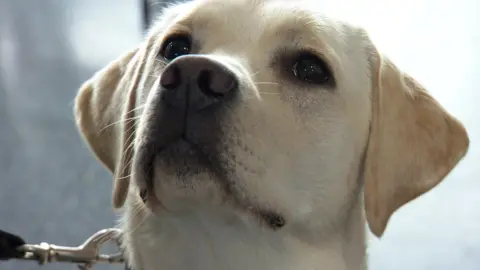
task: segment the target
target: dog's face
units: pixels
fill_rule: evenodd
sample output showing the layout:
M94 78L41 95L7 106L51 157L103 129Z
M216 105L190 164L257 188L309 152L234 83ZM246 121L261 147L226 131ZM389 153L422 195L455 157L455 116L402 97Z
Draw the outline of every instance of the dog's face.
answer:
M370 102L371 81L367 76L355 75L361 70L368 70L368 61L363 54L341 55L332 49L346 50L344 43L362 43L358 36L339 36L333 22L312 23L313 18L308 12L299 9L290 14L279 5L271 4L261 7L239 8L246 3L239 2L217 8L218 3L212 2L184 10L177 15L168 15L151 32L153 38L145 69L151 77L137 89L137 106L145 106L135 114L139 117L132 173L137 185L142 189L152 193L168 209L183 206L184 202L203 203L230 203L278 223L301 224L314 215L334 216L338 208L351 203L344 198L350 198L358 184L351 174L358 171L367 140L371 107ZM256 20L233 21L225 14L234 14L242 18L253 16ZM285 19L277 20L279 13Z
M387 59L379 54L363 30L316 13L310 6L299 3L243 0L225 2L209 0L187 3L167 9L143 43L98 73L81 88L76 103L77 122L84 137L99 159L115 174L114 206L123 206L128 188L155 212L199 205L228 206L234 211L242 211L258 217L260 222L276 229L285 226L333 227L344 218L364 187L366 213L372 232L382 235L389 218L396 209L430 189L440 182L465 154L468 146L468 139L464 128L450 115L414 80L401 72Z

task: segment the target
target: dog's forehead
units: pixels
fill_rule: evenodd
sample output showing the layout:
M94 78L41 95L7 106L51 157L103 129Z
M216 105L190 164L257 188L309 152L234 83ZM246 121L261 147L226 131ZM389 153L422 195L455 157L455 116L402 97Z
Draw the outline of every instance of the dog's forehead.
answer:
M245 43L263 45L267 42L271 45L285 43L297 43L301 46L306 44L317 48L327 45L336 49L349 43L344 41L350 30L347 25L318 12L313 11L310 5L301 4L301 2L274 0L267 1L263 0L242 0L230 1L204 0L185 5L178 9L178 15L172 25L183 25L192 30L195 35L201 38L213 40L222 39L222 45L226 46L226 40L239 45Z

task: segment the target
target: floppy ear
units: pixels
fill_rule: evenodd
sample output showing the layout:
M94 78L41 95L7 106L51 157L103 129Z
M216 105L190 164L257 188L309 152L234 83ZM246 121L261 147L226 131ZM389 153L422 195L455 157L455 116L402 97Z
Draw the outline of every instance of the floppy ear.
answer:
M366 217L371 231L378 237L382 235L392 214L400 207L436 186L456 165L466 153L469 145L469 138L462 124L451 115L415 80L402 72L390 61L371 48L371 61L373 86L372 101L373 110L369 142L366 154L364 173L365 188L364 193Z
M113 197L113 207L118 208L123 206L129 186L130 171L132 154L132 144L134 137L134 119L136 99L136 87L139 81L139 72L141 68L141 61L138 48L125 54L98 72L81 86L75 100L74 111L77 125L83 138L87 143L90 149L108 170L114 174Z

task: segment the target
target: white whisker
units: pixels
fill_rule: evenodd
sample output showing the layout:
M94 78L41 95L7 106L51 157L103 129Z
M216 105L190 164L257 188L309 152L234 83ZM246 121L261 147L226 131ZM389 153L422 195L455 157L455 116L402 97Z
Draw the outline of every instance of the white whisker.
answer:
M120 123L124 122L128 122L141 118L141 116L138 116L129 118L125 119L122 119L118 121L111 123L108 125L102 128L100 131L101 132L108 128Z

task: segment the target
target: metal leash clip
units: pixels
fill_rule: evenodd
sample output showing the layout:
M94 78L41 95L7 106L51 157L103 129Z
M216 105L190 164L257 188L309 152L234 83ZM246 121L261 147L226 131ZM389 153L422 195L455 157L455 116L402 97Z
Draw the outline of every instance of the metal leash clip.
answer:
M20 247L19 250L25 252L25 256L21 259L38 261L41 264L53 262L64 262L77 263L79 268L82 270L92 270L95 263L107 263L111 264L116 263L124 263L123 254L120 252L113 254L100 254L100 250L104 244L110 241L116 241L117 246L119 245L121 232L119 229L111 228L101 230L92 235L82 244L76 247L71 247L54 245L43 242L38 245L34 245L26 244Z

